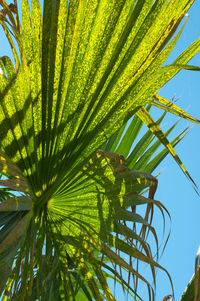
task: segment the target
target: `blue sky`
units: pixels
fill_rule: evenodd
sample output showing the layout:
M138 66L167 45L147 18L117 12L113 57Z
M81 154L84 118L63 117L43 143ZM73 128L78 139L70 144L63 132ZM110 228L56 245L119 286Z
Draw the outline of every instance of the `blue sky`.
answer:
M181 295L190 279L194 271L194 264L195 256L200 240L199 230L200 228L200 198L195 192L191 184L185 177L172 158L168 157L159 167L157 171L164 170L159 178L159 183L156 198L162 202L167 208L170 213L172 222L171 225L171 233L169 241L160 262L169 272L172 278L174 286L176 300L179 300ZM171 99L175 96L178 101L176 104L198 119L200 119L200 72L182 71L165 86L161 89L159 93L166 98ZM193 126L190 132L176 148L176 150L188 170L200 189L200 159L199 154L200 142L199 138L200 130L199 126L182 120L178 128L182 129L186 126ZM197 0L188 13L189 19L183 33L170 58L171 61L196 39L200 36L200 6ZM163 272L158 271L157 276L157 296L156 300L161 300L164 295L170 293L170 286ZM189 63L200 67L200 52ZM170 117L169 121L177 119ZM155 228L157 224L155 221Z
M176 300L179 300L181 295L193 273L195 256L200 240L199 230L200 228L200 199L195 192L191 184L186 178L172 158L168 156L165 160L159 167L156 172L163 171L159 178L159 183L156 198L164 204L168 210L171 216L171 233L170 238L163 255L159 262L162 265L168 270L172 278L174 286ZM175 98L178 99L177 105L184 109L193 116L200 119L200 73L189 71L181 71L177 76L161 89L160 94L169 99ZM199 154L200 142L199 138L200 128L198 125L194 125L189 133L177 147L176 150L200 189L200 159ZM199 1L196 1L189 12L189 19L186 25L183 33L169 60L170 62L197 38L200 36L200 23L199 19L200 13L200 8ZM166 295L171 293L170 284L164 272L157 271L157 293L156 300L159 301ZM12 55L1 30L0 33L0 55ZM177 128L177 133L186 126L192 126L192 124L186 121L182 121ZM200 54L197 54L194 59L189 63L200 66ZM154 224L157 229L160 224L160 219L156 217ZM171 116L168 120L169 124L177 118ZM148 300L147 295L144 295L144 301ZM120 299L123 301L123 295Z

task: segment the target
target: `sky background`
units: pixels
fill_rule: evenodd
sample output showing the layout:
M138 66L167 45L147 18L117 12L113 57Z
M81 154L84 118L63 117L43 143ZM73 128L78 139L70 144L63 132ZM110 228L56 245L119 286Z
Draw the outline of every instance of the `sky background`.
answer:
M173 282L176 300L179 300L194 271L195 254L200 243L200 198L173 159L168 156L162 163L157 170L157 172L163 171L159 178L159 183L156 195L156 199L162 202L168 210L171 216L171 226L169 222L168 224L171 228L171 234L164 253L159 262L163 266L167 269L171 276ZM182 71L159 91L159 94L170 100L174 97L179 100L176 104L193 116L200 120L200 72ZM190 132L176 148L177 152L188 170L200 189L200 138L200 126L185 121L181 121L176 130L178 134L185 126L193 126ZM181 37L169 59L168 62L172 62L180 53L196 39L200 36L200 2L197 0L188 13L189 18ZM171 293L170 283L163 271L157 271L157 291L156 300L161 301L164 296ZM11 56L11 52L1 29L0 31L0 56L6 55ZM195 65L200 66L200 53L189 63ZM162 229L161 219L156 216L154 224L156 228ZM178 118L170 116L165 124L167 128L174 121ZM147 295L143 292L144 301L148 300ZM119 300L126 300L122 294Z
M174 287L176 300L179 300L183 292L194 272L194 265L195 257L200 241L200 198L195 192L190 182L188 181L172 158L168 156L158 168L157 171L163 171L159 178L158 190L156 194L156 199L160 200L167 208L171 216L171 234L164 253L159 263L165 267L171 275ZM164 87L158 92L163 96L170 100L174 97L178 100L176 104L193 116L200 120L200 73L183 70L176 76ZM176 131L180 131L187 126L193 127L190 132L176 148L178 154L200 189L200 126L186 121L181 121ZM168 61L171 62L187 47L196 39L200 36L200 2L196 1L188 12L189 18L181 37ZM157 276L157 295L156 300L159 301L166 295L170 293L170 284L163 272L158 271ZM190 64L200 66L200 52L190 62ZM177 119L170 116L169 122ZM155 219L155 228L159 222Z

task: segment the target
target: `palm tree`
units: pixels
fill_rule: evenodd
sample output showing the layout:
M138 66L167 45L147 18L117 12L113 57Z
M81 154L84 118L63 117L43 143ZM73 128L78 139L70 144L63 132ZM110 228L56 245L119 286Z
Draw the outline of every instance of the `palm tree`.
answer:
M189 174L174 150L173 145L177 143L180 137L169 143L167 136L160 130L159 121L155 122L145 106L148 103L197 123L198 121L156 93L162 86L183 68L194 70L199 68L185 64L200 50L200 38L196 41L179 56L172 64L161 67L174 47L185 25L174 35L186 13L194 1L162 1L86 0L56 1L44 0L43 15L41 11L39 0L21 0L21 14L16 0L11 5L1 0L0 21L13 51L14 63L7 57L1 57L0 64L2 72L0 84L1 101L0 106L0 164L2 172L7 178L0 181L0 185L18 192L0 204L0 244L1 292L4 300L114 300L106 279L114 277L135 299L140 299L137 292L123 276L123 269L133 274L135 280L140 279L146 283L150 299L154 297L154 290L146 279L132 263L132 257L149 265L155 283L155 267L160 267L153 255L147 240L148 233L152 232L157 245L157 235L151 224L154 205L162 211L166 209L157 201L153 200L158 180L150 174L165 154L169 151L189 179L193 181ZM144 122L150 129L147 135L149 144L152 138L151 131L166 148L155 160L149 161L150 157L149 151L143 162L136 159L138 154L142 155L146 147L143 140L139 154L137 149L129 155L131 145L127 146L125 138L117 145L125 123L134 115L130 132L138 131L138 124ZM144 218L135 212L135 205L146 204L146 212ZM135 231L137 223L141 223L140 232ZM148 196L141 196L145 189L149 189ZM124 255L130 256L130 262L124 261ZM131 170L140 166L142 171ZM131 231L128 222L134 224ZM127 167L123 158L127 156ZM120 155L111 151L120 151Z

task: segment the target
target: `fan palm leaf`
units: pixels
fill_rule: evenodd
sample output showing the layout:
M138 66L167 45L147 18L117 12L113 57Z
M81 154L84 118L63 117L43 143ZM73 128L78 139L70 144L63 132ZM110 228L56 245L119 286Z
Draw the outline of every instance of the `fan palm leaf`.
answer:
M38 0L21 0L21 18L17 1L8 5L5 0L1 0L0 22L5 32L13 52L14 63L7 57L0 58L0 65L2 72L0 84L0 127L1 169L10 175L11 179L2 180L0 185L16 190L20 195L9 199L1 205L0 209L3 214L3 226L1 230L0 259L0 267L4 270L6 265L12 267L11 273L5 273L1 290L5 299L72 300L84 296L98 300L114 300L106 280L104 257L111 262L128 270L147 284L150 298L155 296L153 289L145 277L124 260L113 248L150 265L154 282L155 282L155 267L163 268L154 260L145 238L131 232L135 240L143 244L143 250L134 247L125 239L130 232L128 228L121 225L121 221L139 223L151 231L157 245L157 235L149 222L134 212L130 212L128 208L139 203L152 204L158 181L149 172L132 170L126 167L123 156L99 150L135 112L146 124L155 123L150 128L166 147L186 174L190 177L186 169L170 144L144 107L147 102L160 104L161 100L156 94L159 88L183 68L192 69L196 67L186 65L189 61L200 49L200 38L187 49L170 65L162 66L176 43L183 28L172 38L180 23L194 1L134 1L104 0L54 1L44 0L43 16ZM188 118L188 114L173 106L172 112ZM80 289L77 296L73 286L77 276ZM149 187L149 198L141 197L140 192ZM116 271L115 276L129 290L129 286ZM170 106L166 103L161 107L167 110ZM193 121L200 122L190 116Z
M104 149L120 153L126 158L126 166L131 169L138 170L145 172L152 173L166 156L170 152L165 148L159 152L158 150L161 145L161 141L157 139L150 129L145 132L143 130L143 121L136 115L130 120L105 144ZM163 218L163 230L165 233L165 214L171 219L168 211L159 201L151 201L146 204L147 207L145 211L145 220L151 224L153 220L153 214L156 208L158 208ZM140 241L138 246L140 249L146 247L148 233L146 233L147 227L143 226L139 228L137 223L133 223L132 228L135 235L139 231L139 237L144 237L145 244ZM187 127L170 142L174 148L185 136L190 131ZM136 203L132 203L132 210L136 213L136 208L140 209L138 205L145 204L145 202L142 204L143 196L139 195L137 197L140 202ZM180 121L180 118L164 133L165 137L168 137ZM166 115L165 111L155 123L160 126ZM126 228L129 234L129 241L134 236L131 229ZM169 237L170 232L167 237L163 248L163 252ZM151 107L149 104L146 108L149 113ZM138 261L136 264L137 268L139 264ZM136 284L138 282L136 277L135 282ZM140 134L141 130L143 134ZM139 140L138 137L142 137Z

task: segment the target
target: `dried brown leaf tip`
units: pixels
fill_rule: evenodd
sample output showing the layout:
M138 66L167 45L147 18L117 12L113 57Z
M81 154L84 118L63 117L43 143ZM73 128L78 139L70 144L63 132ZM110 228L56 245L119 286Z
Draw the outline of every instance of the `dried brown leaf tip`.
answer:
M15 4L12 3L8 5L10 10L11 10L11 12L16 14L17 12L17 8Z
M13 3L12 3L8 5L8 7L10 11L11 12L15 14L17 13L17 8L15 4ZM6 8L2 8L4 9L1 9L1 12L5 18L6 14L7 16L8 10Z

